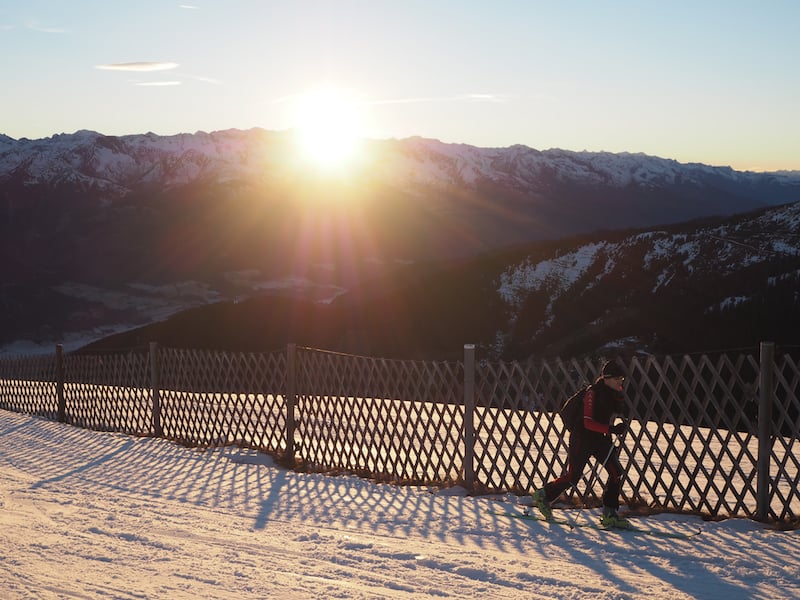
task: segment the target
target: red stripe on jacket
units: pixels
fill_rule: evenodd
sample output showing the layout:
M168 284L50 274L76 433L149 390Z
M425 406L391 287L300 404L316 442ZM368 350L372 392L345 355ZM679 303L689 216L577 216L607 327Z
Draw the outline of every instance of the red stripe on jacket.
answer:
M583 422L585 429L605 434L609 434L609 423L602 423L595 420L594 415L594 403L597 395L593 389L589 389L586 393L584 400L584 413Z

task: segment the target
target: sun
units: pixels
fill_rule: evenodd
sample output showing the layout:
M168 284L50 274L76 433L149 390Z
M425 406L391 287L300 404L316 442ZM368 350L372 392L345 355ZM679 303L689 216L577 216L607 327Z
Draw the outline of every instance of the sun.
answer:
M310 90L297 98L294 113L295 129L298 136L298 141L302 155L318 167L328 170L338 170L353 163L358 154L363 126L363 115L359 103L353 94L333 86L327 86Z

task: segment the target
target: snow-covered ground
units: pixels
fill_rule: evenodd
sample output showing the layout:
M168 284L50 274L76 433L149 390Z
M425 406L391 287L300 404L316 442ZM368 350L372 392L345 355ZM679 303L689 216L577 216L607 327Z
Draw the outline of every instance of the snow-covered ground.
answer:
M235 447L198 451L161 440L90 431L0 410L0 597L7 600L73 598L134 599L399 598L629 599L636 598L771 599L800 597L800 532L779 532L747 519L707 522L693 516L661 515L637 519L639 526L670 531L702 530L702 534L687 541L649 537L629 532L608 532L506 518L491 514L489 510L520 510L516 497L471 497L460 487L441 490L378 484L354 477L296 473L276 466L267 456ZM577 522L597 516L596 510L562 511Z

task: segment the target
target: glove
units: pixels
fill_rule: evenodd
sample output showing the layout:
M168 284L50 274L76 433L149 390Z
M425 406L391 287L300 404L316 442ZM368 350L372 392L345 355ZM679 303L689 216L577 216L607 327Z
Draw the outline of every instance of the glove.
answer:
M609 432L615 434L619 435L623 434L627 431L628 427L626 422L623 421L613 425L609 428Z

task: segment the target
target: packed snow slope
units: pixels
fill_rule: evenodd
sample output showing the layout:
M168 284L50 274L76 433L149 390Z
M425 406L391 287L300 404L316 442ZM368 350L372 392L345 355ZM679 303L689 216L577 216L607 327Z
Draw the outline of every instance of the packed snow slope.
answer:
M0 410L0 596L7 600L73 598L134 599L397 598L632 599L636 598L775 599L800 597L800 532L780 532L750 520L704 522L696 516L660 515L637 519L638 525L665 531L703 530L689 541L656 538L630 532L608 532L506 518L490 514L490 510L521 510L516 497L470 497L462 487L442 490L377 484L357 477L299 473L278 468L266 455L233 447L199 451L161 440L90 431ZM597 518L596 510L562 511L576 521Z

